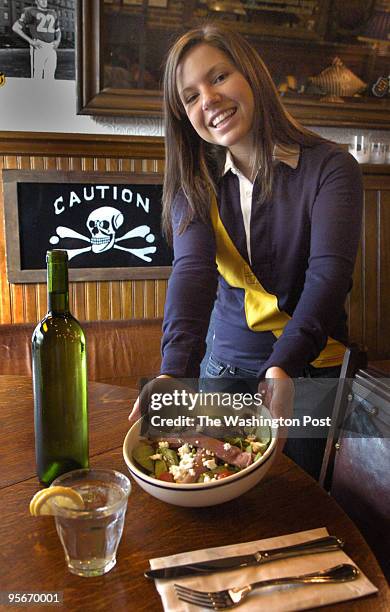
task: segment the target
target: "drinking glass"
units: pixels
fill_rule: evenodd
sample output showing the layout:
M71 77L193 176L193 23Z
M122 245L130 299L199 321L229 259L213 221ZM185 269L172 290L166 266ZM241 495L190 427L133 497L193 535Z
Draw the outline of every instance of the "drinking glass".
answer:
M69 571L80 576L96 576L104 574L114 567L116 560L116 553L122 535L125 515L131 487L129 479L118 471L106 469L79 469L62 475L53 481L52 486L60 485L74 489L81 495L84 501L84 509L71 509L58 504L54 500L55 520L57 532L63 546Z
M371 142L370 163L380 163L382 164L386 162L387 144L383 142Z
M353 137L352 141L349 145L348 149L350 153L354 156L359 163L368 163L370 160L370 140L369 136L363 135L357 135Z

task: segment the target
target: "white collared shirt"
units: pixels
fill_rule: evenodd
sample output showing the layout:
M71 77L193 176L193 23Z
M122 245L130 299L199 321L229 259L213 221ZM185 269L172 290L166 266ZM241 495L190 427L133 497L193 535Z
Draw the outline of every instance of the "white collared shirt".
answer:
M239 182L240 198L240 202L246 237L246 242L249 261L251 263L250 231L251 212L252 202L252 195L254 183L251 182L234 164L230 151L227 151L225 165L223 174L226 174L230 170L237 175Z
M250 238L251 234L250 229L252 201L252 196L254 184L238 169L234 163L231 153L227 150L223 176L230 170L239 178L240 202L246 238L247 251L250 264L251 262L251 251ZM284 145L274 145L273 158L278 161L285 163L295 170L299 162L299 155L300 151L299 146L292 145L288 146Z

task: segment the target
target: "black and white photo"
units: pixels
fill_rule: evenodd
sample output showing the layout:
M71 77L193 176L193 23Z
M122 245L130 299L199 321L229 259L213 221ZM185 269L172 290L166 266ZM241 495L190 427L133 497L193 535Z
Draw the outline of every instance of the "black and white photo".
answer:
M0 0L0 71L5 77L28 78L39 80L75 80L75 0Z

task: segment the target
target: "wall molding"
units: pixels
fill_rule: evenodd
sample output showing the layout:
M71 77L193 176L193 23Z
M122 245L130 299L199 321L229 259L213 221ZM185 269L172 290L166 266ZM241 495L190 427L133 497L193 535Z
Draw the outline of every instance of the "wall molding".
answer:
M4 155L23 155L62 156L125 157L136 159L164 159L164 137L124 135L61 133L0 131L0 153Z

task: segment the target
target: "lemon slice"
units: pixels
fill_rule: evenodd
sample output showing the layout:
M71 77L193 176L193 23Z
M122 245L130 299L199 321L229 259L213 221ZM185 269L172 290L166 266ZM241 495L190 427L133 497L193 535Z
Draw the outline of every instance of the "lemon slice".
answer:
M55 501L55 504L62 507L72 509L84 509L84 503L83 499L79 493L70 487L58 486L54 486L38 491L32 498L29 506L30 514L34 516L49 515L55 515L55 510L52 502Z

